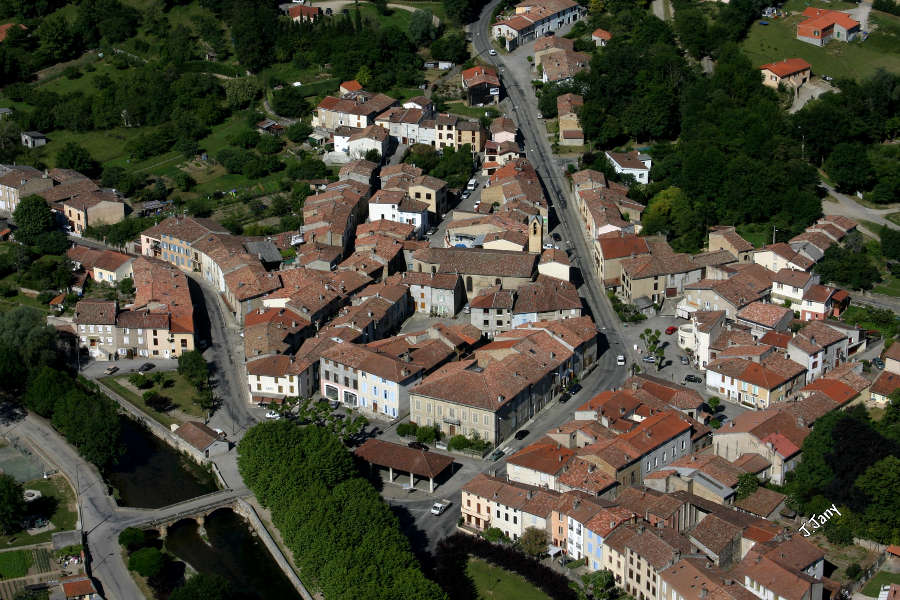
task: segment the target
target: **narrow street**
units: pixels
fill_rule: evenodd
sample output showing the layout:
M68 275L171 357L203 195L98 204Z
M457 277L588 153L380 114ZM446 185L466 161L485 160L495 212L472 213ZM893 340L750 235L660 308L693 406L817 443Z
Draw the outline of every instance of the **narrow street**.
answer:
M823 198L822 208L824 214L842 215L858 221L866 220L895 229L900 229L899 225L885 218L885 215L895 212L900 211L900 204L893 204L877 209L869 208L859 203L852 197L839 192L823 180L820 184L827 190L829 195L835 202ZM868 230L864 224L860 222L860 227ZM878 235L878 231L872 231L872 235Z

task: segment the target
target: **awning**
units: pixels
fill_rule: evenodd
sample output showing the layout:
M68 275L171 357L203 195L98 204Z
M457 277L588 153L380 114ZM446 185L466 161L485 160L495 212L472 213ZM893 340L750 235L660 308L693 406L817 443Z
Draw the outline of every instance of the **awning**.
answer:
M562 549L556 546L552 545L548 546L548 552L551 557L553 557L563 551L562 550Z

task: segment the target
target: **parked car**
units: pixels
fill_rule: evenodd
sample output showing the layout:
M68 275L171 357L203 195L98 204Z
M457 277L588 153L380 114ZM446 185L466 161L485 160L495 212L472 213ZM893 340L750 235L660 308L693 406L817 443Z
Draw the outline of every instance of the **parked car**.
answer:
M119 369L118 367L114 366L110 366L105 369L105 374L110 375L118 371Z
M618 355L616 359L616 362L617 366L624 366L626 363L625 356L623 355Z
M437 231L437 229L433 227L427 231L427 235L430 236L434 235Z
M497 51L495 49L491 49L489 52L489 53L491 56L495 56L497 55Z
M561 241L561 237L559 233L552 233L551 236L556 242L560 242Z
M514 436L516 440L522 440L529 435L530 431L522 429L516 432L515 436Z
M566 403L572 396L571 392L565 391L560 395L559 403Z
M648 363L656 363L657 359L655 355L645 355L642 357L642 361Z
M580 384L576 383L571 385L568 389L568 390L573 396L582 390L582 386Z
M431 508L431 514L438 516L444 513L448 507L453 503L449 500L445 499L434 503Z
M489 455L489 459L492 461L496 461L503 457L505 454L503 450L499 449L497 449Z
M681 364L683 365L687 365L689 364L689 360L687 356L681 355L679 358Z
M428 451L429 447L423 443L417 441L413 441L408 443L408 447L419 450Z
M139 372L145 372L153 369L155 365L151 363L143 363L138 369Z
M883 360L879 357L876 357L871 360L871 364L877 368L878 369L882 370L885 368L885 364Z
M677 330L677 326L670 326L665 329L665 334L670 335L674 334Z
M690 374L686 374L683 380L684 383L702 383L702 378L696 375Z
M463 313L466 314L470 314L471 310L469 302L468 304L467 302L463 308Z
M273 410L270 410L265 413L265 418L270 419L277 420L281 418L281 416L278 412Z

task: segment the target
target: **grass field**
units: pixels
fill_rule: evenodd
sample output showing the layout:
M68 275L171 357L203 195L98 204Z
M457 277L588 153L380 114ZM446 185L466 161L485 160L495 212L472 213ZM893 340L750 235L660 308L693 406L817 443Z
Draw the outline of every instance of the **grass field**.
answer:
M838 0L832 2L828 2L821 0L788 0L784 5L784 10L789 12L793 11L802 12L805 8L810 6L834 10L843 10L855 8L857 4Z
M32 553L29 551L20 551L13 551L0 553L0 579L8 579L26 576L32 562Z
M894 47L897 43L897 29L900 25L899 18L872 10L871 22L880 24L879 30L873 31L866 42L856 41L848 43L834 41L822 48L797 40L795 36L796 24L804 19L799 15L770 21L768 27L755 22L742 45L743 49L753 62L758 65L793 57L803 58L812 65L814 75L827 75L837 78L861 79L872 75L880 68L900 74L900 55Z
M44 498L53 498L56 502L55 509L50 517L55 529L33 535L29 535L24 531L8 536L0 536L0 547L16 547L49 542L53 533L74 529L77 521L76 503L75 494L63 476L55 475L48 479L38 479L24 483L23 488L40 491ZM0 566L0 575L6 576L1 565Z
M891 573L882 571L878 573L870 580L866 584L861 590L863 594L870 597L877 598L879 594L882 585L894 583L900 584L900 573Z
M473 558L468 562L467 573L475 584L479 599L486 600L550 600L548 596L532 585L519 575L494 566L482 560Z
M473 118L479 118L485 115L489 109L497 112L498 108L494 106L487 107L467 106L461 101L447 102L447 112L458 115Z
M200 407L193 402L197 393L194 387L183 376L173 372L167 372L163 385L155 385L145 390L140 390L140 395L147 391L153 391L170 398L176 409L192 417L201 418L205 415ZM143 398L132 390L131 386L127 385L129 375L115 375L115 376L103 378L102 382L134 404L143 411L164 425L177 424L183 420L174 417L172 411L160 412L152 409L144 403Z
M771 243L772 230L767 224L747 224L737 226L736 231L756 248L764 246Z

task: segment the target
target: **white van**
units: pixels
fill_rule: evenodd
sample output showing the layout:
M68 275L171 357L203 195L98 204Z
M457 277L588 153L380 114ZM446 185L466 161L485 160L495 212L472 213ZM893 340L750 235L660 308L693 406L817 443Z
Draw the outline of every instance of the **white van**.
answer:
M466 189L471 191L476 189L477 183L476 179L474 178L473 178L468 181L467 187Z

